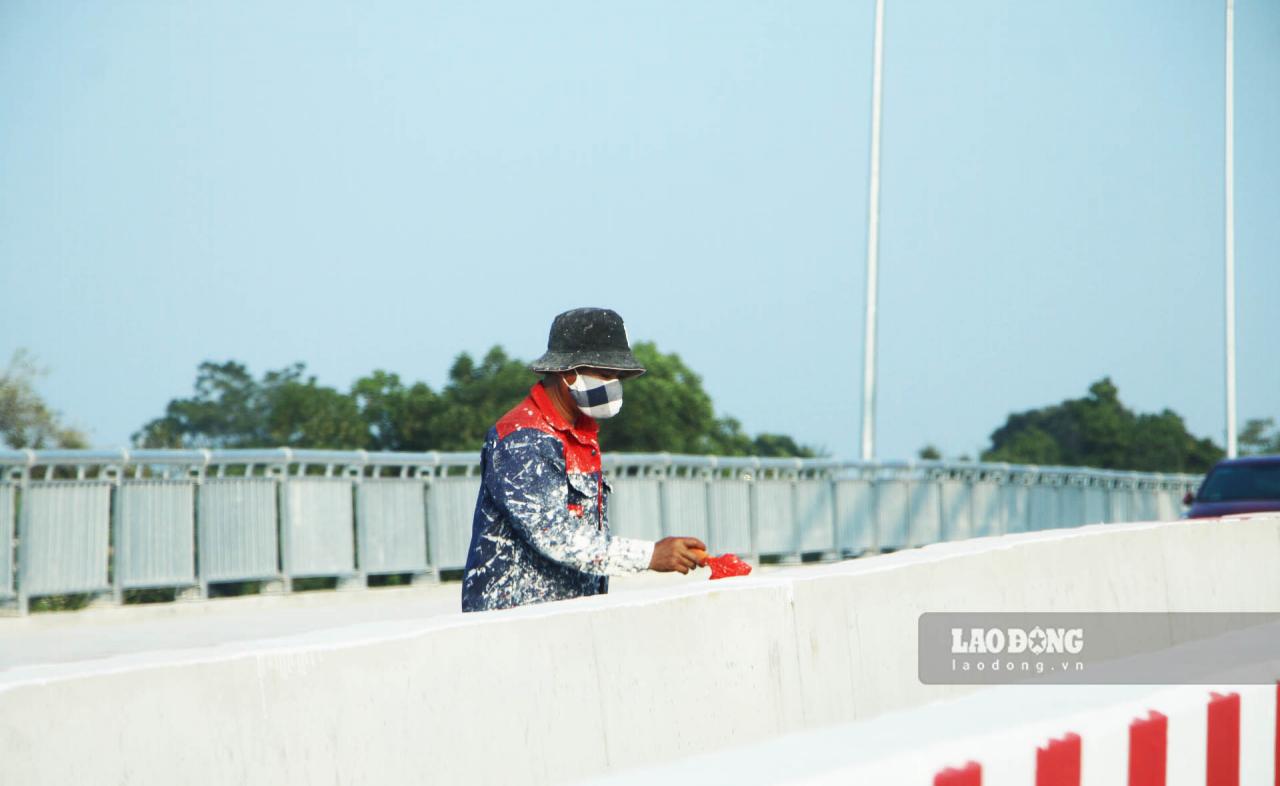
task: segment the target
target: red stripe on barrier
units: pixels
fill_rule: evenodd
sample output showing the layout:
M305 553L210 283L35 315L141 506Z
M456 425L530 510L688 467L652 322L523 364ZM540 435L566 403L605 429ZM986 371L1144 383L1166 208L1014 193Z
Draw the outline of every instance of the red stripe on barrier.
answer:
M959 768L947 768L940 771L935 775L933 782L934 786L981 786L982 781L980 764L971 761Z
M1135 719L1129 726L1128 786L1166 786L1166 761L1168 720L1164 714L1151 710L1146 718Z
M1207 751L1206 786L1239 786L1240 712L1240 696L1236 693L1222 695L1212 692L1207 711Z
M1059 740L1050 740L1046 746L1037 748L1036 759L1036 786L1080 786L1081 737L1074 733L1069 733Z

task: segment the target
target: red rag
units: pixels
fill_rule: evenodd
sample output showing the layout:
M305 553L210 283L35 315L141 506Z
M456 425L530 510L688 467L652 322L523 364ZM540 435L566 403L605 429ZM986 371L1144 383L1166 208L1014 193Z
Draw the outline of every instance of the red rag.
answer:
M735 554L729 553L722 555L708 558L706 563L711 569L711 580L743 575L748 575L752 569L750 565L742 561Z

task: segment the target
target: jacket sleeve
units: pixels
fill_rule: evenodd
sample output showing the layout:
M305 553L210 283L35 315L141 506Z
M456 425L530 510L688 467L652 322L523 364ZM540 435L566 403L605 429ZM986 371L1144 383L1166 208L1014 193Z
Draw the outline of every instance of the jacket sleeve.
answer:
M493 499L520 535L534 548L549 559L587 573L598 575L618 575L643 571L649 567L654 546L653 542L614 536L591 521L572 516L568 508L569 490L562 444L553 436L533 429L522 429L509 434L495 445L483 481Z

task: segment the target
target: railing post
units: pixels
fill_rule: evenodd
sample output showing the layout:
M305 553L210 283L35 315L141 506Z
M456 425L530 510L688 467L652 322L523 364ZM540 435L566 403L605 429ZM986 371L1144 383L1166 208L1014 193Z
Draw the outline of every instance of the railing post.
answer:
M830 506L831 540L831 551L827 559L838 561L843 555L843 550L840 540L837 477L836 471L828 468L825 472L827 494Z
M1062 526L1061 522L1063 518L1064 502L1065 495L1063 491L1063 479L1061 475L1055 473L1051 478L1052 496L1054 507L1051 527L1056 528ZM1043 482L1045 476L1040 476Z
M361 555L359 534L361 527L359 506L357 502L359 491L368 462L368 452L363 450L356 450L356 461L347 464L342 472L351 482L351 496L346 500L352 512L352 530L347 534L352 540L353 544L352 575L337 577L336 589L347 591L367 588L367 580Z
M273 478L276 501L276 524L279 560L278 565L279 579L264 582L262 589L263 593L292 593L291 557L291 538L289 532L288 471L294 452L288 448L281 448L279 452L281 461L264 466L264 474ZM253 463L246 466L246 478L252 477Z
M882 553L884 549L882 534L881 483L881 473L879 464L875 463L871 465L871 480L870 489L872 520L871 524L872 530L871 544L873 553Z
M718 526L715 508L713 487L717 473L717 460L715 456L708 456L709 467L703 471L705 519L707 526L706 538L708 547L712 549L712 544L718 540Z
M945 513L944 498L945 487L943 481L943 471L935 469L929 474L928 478L935 488L935 495L937 502L938 536L939 542L949 542L953 528L949 526Z
M115 476L111 491L110 518L110 566L109 583L111 587L111 594L114 604L119 605L123 604L123 583L121 574L122 558L124 551L122 517L123 496L122 483L128 460L128 450L122 449L122 464ZM101 467L100 476L106 473L108 467Z
M434 564L431 540L431 495L432 474L429 467L419 463L412 471L412 477L421 481L421 488L420 501L423 507L425 566L424 571L412 575L410 580L411 584L417 586L438 584L440 580L439 572ZM407 465L402 470L402 478L408 470Z
M27 462L23 468L19 484L19 498L17 506L16 529L18 540L17 558L19 563L14 566L13 577L17 592L17 614L24 616L29 613L29 596L26 589L25 573L29 558L30 537L28 532L30 524L29 486L31 472L35 462L35 452L30 449L26 450Z
M787 470L787 511L790 515L791 521L791 552L782 560L787 563L800 562L800 505L799 498L800 470Z
M193 566L196 585L188 590L179 592L177 600L201 600L209 597L207 580L204 573L200 550L201 533L203 523L200 514L200 510L205 478L211 459L211 452L207 449L200 449L201 461L196 465L194 483L192 491L193 541ZM188 476L191 470L188 466Z
M748 498L749 508L749 533L750 555L752 561L758 564L760 560L759 511L759 485L761 466L759 459L755 458L753 467L751 472Z
M969 520L970 524L969 531L970 537L979 527L979 523L977 518L976 495L977 482L980 471L973 469L964 473L964 480L966 485L969 513Z
M663 538L670 537L673 532L670 510L668 482L672 469L670 454L663 453L664 465L658 477L659 507L659 525L660 533Z
M1008 464L1002 463L998 478L997 498L1000 504L998 505L1000 526L997 535L1004 535L1009 533L1009 504L1010 496L1006 489L1011 481L1011 475Z
M424 488L424 501L425 507L427 563L429 573L426 582L433 583L439 581L440 571L438 563L438 531L442 526L440 522L438 496L435 486L436 479L441 464L439 452L433 451L429 454L432 464L419 468L419 475L425 469L427 473Z

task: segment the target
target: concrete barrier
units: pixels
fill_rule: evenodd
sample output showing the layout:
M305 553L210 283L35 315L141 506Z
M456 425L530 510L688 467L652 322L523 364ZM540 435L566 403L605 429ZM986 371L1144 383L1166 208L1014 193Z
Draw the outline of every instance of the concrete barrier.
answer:
M271 784L552 783L763 740L787 732L862 719L961 694L965 687L921 685L916 676L916 619L924 611L1280 611L1280 516L1262 516L1246 520L1096 526L939 544L912 551L753 577L474 615L449 615L411 626L371 624L248 644L13 670L0 678L0 782L53 784L190 782Z

